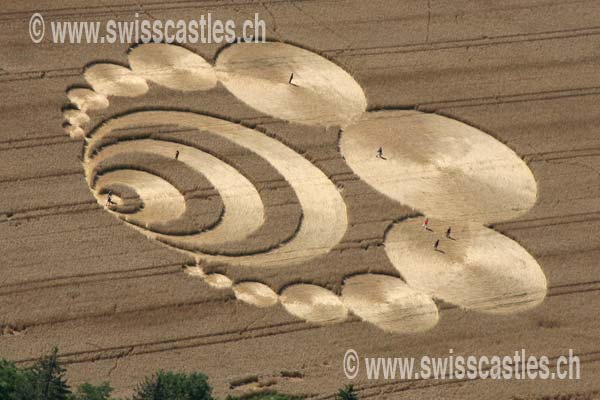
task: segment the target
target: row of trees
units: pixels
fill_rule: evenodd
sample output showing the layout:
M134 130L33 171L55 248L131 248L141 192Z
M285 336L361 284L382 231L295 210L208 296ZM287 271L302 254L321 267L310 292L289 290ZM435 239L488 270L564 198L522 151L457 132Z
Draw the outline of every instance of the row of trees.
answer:
M110 396L113 390L107 382L100 385L82 384L73 392L67 382L65 369L60 365L57 356L58 350L54 349L50 355L42 357L31 368L20 368L10 361L0 359L0 400L119 400ZM136 387L133 397L126 400L216 400L212 395L212 390L205 375L200 373L187 374L160 371L147 378ZM244 398L244 400L300 400L299 398L273 393L264 393ZM352 386L347 386L340 390L335 397L339 400L359 400ZM242 400L236 397L228 396L227 400Z

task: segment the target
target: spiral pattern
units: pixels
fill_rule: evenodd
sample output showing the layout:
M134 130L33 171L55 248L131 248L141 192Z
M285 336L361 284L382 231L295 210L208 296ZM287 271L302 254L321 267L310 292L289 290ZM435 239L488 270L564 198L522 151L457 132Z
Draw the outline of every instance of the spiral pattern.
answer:
M164 111L143 111L110 120L92 134L86 148L84 160L87 180L101 204L106 205L106 193L111 187L121 185L132 189L145 207L132 214L120 213L117 208L111 209L148 236L182 250L190 252L199 260L226 262L231 264L249 266L277 266L295 264L327 252L340 241L347 228L346 206L335 185L317 168L300 155L281 143L257 131L224 120L188 112ZM228 251L228 244L245 241L258 231L265 222L265 209L257 188L241 173L229 164L206 151L182 142L185 131L192 129L198 135L213 135L248 150L262 158L283 177L293 191L302 210L302 217L292 237L270 249L249 254L236 254ZM212 226L167 233L160 225L172 225L182 218L188 207L186 196L171 179L141 165L124 165L118 160L130 162L137 153L172 161L177 153L177 163L209 181L220 197L224 210L218 222ZM184 134L172 133L159 139L141 131L156 131L157 127L166 125L181 130Z
M100 205L147 236L195 257L197 263L184 271L216 289L230 289L239 300L260 308L280 304L292 315L313 323L326 324L345 321L351 313L389 333L415 333L432 329L439 320L436 298L470 309L494 313L511 313L529 309L544 300L547 280L534 258L516 242L484 226L489 223L513 219L528 211L536 203L537 185L529 168L511 149L479 130L449 118L412 111L365 112L367 104L363 90L345 70L317 54L285 43L237 44L221 50L214 66L195 53L180 46L153 43L133 47L128 54L129 66L101 62L87 67L84 75L91 88L77 87L66 91L71 104L63 110L65 131L74 139L85 138L84 167L87 181ZM334 125L344 128L339 147L351 170L375 190L432 218L426 230L415 217L393 224L385 236L385 253L402 278L365 272L345 279L339 293L314 284L300 283L287 286L279 293L259 281L236 282L222 273L206 273L202 264L209 262L260 268L293 266L328 252L344 237L348 224L346 205L334 183L306 159L282 143L258 131L221 119L186 111L141 111L110 119L86 136L86 126L90 124L89 112L108 108L110 96L134 97L146 94L155 85L182 92L213 89L219 81L238 99L261 113L289 122L326 127ZM435 239L442 239L441 249L430 248ZM267 194L274 182L278 195ZM453 238L442 233L452 225ZM376 157L377 147L384 151Z

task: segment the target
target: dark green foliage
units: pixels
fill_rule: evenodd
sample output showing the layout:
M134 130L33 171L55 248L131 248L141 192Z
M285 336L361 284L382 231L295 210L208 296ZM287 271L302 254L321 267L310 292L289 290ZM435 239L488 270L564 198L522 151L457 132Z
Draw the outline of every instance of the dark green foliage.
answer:
M185 374L160 371L158 373L149 378L139 385L134 395L133 400L213 400L211 393L212 390L205 375L198 373Z
M87 383L78 387L76 393L71 393L65 378L65 370L60 365L57 357L58 351L55 347L50 355L43 357L31 368L19 368L13 363L0 358L0 400L118 400L110 396L113 390L107 382L96 386ZM160 371L154 375L144 380L137 388L134 395L130 400L215 400L212 396L212 390L205 375L198 373L186 374ZM284 395L273 392L259 393L240 397L228 396L226 400L301 400L301 398ZM336 400L358 400L357 394L350 384L336 393Z
M16 367L14 363L1 359L0 360L0 399L5 400L30 400L35 398L35 392L32 383L32 376L29 370L23 370Z
M358 400L358 396L352 385L347 385L342 389L340 389L336 395L336 400Z
M77 392L69 397L69 400L110 400L110 394L113 390L107 382L106 382L98 386L95 386L87 383L79 386Z
M66 382L65 375L65 370L58 364L57 355L58 351L55 347L49 356L42 357L30 370L34 395L31 400L67 400L70 393L70 389Z

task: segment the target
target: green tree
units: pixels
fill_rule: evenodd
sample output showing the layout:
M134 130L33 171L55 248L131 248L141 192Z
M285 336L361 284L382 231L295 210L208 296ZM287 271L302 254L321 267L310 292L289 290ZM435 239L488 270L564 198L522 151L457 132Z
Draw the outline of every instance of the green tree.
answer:
M5 400L30 400L35 398L35 393L32 386L32 377L29 371L17 368L14 363L1 359L0 360L0 399Z
M212 390L205 375L198 373L185 374L160 371L147 379L138 386L132 400L213 400L212 394Z
M111 400L110 395L114 389L106 382L102 384L97 386L86 383L79 386L76 393L69 398L69 400Z
M353 385L346 385L343 389L339 389L338 393L336 395L336 400L358 400L358 395L354 389Z
M35 392L31 400L67 400L71 392L65 378L65 369L60 366L57 359L58 349L54 348L49 356L42 357L29 371L31 378L31 383Z

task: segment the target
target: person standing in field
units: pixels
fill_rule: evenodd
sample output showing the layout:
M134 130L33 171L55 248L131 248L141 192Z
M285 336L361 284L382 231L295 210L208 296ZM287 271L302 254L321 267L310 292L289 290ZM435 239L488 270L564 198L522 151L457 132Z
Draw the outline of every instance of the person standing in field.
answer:
M175 154L175 160L179 160L178 159L180 153L178 149Z
M113 202L112 197L112 191L109 191L107 197L107 206L114 205L117 203Z
M382 147L379 147L377 151L376 158L384 159L383 158L383 152Z
M434 250L437 251L438 251L438 247L440 242L439 238L434 244Z
M425 230L426 230L430 227L428 226L429 224L429 220L428 218L424 218L426 219L424 220L422 225Z
M446 232L446 237L450 239L451 237L451 227L448 227L447 231Z

